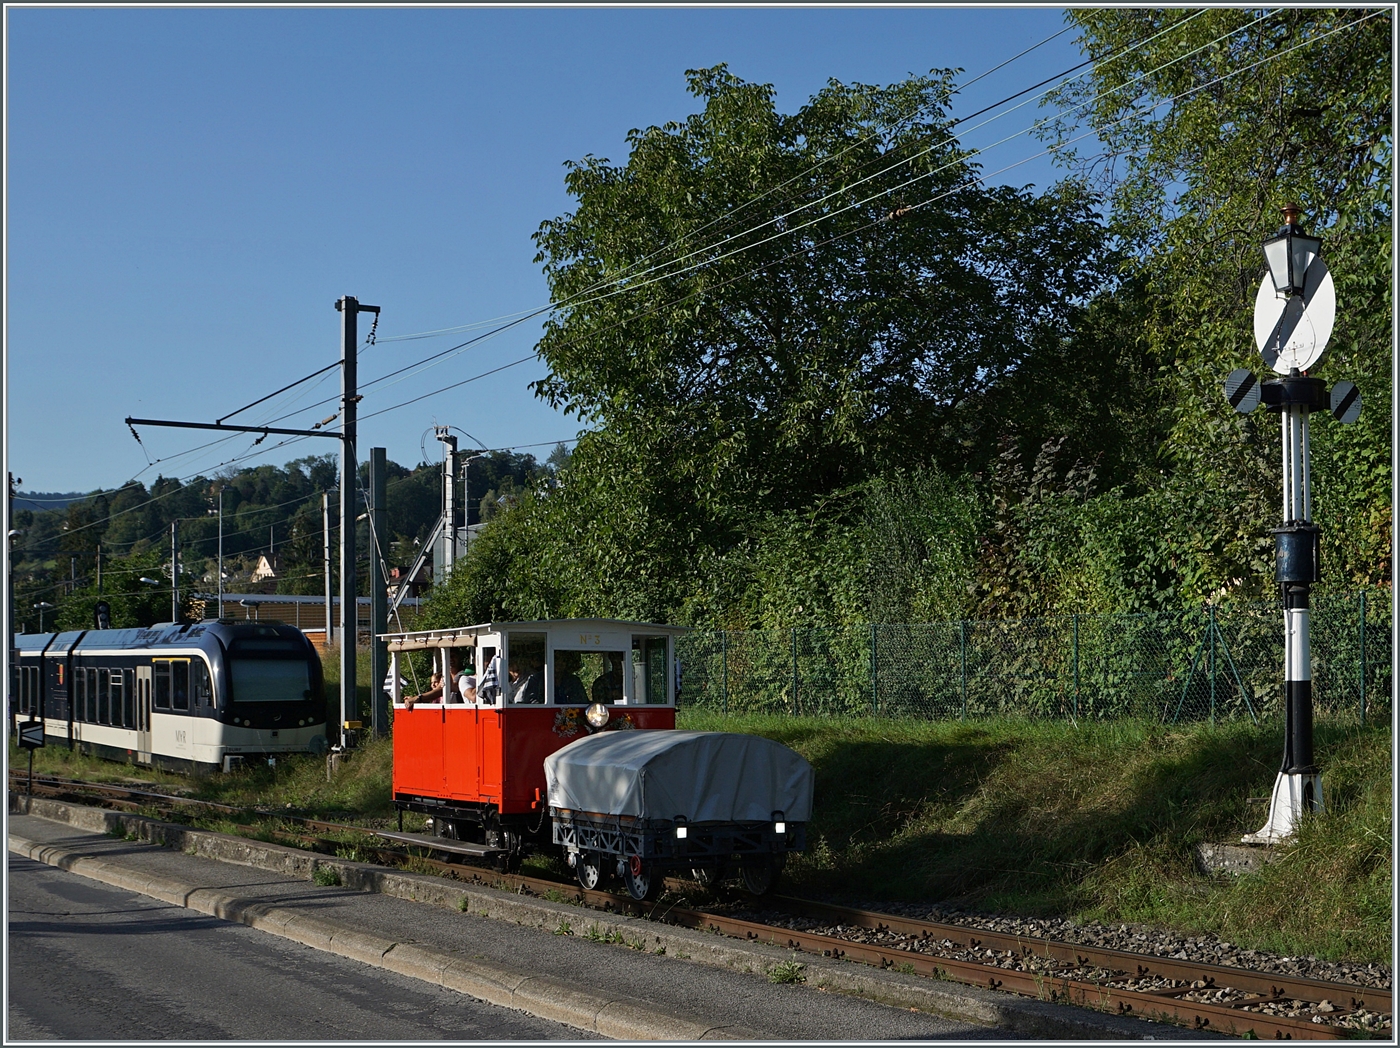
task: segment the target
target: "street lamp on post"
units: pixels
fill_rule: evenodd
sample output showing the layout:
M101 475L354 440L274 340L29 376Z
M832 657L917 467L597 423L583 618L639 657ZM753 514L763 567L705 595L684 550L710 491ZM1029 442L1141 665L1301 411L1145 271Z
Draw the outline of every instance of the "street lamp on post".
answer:
M39 632L41 635L44 631L43 625L44 611L53 609L55 605L46 601L41 601L33 605L33 608L39 611Z
M1280 377L1259 382L1247 368L1233 371L1224 383L1227 400L1238 413L1248 413L1262 402L1269 411L1280 413L1282 425L1283 524L1275 530L1275 578L1283 607L1285 739L1283 761L1273 789L1267 821L1261 829L1242 838L1245 844L1275 844L1292 836L1302 814L1323 811L1321 775L1314 759L1312 684L1309 637L1310 587L1320 580L1320 529L1313 523L1310 478L1309 416L1312 411L1330 409L1339 422L1350 423L1360 415L1360 397L1353 382L1337 382L1329 393L1324 382L1308 373L1323 364L1335 316L1335 289L1326 265L1320 257L1321 238L1306 235L1298 226L1299 208L1292 203L1284 207L1284 227L1262 244L1268 271L1257 295L1254 321L1256 342L1265 361Z
M1276 295L1289 296L1304 294L1304 276L1313 260L1319 257L1321 239L1304 233L1296 224L1301 211L1296 204L1288 204L1283 209L1285 224L1278 234L1264 241L1263 250Z

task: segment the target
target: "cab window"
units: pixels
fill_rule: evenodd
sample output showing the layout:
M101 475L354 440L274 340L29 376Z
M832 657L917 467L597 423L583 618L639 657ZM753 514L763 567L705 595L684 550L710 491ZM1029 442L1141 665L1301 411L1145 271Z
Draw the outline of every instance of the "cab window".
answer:
M507 648L508 664L506 681L501 682L507 696L506 701L512 704L537 704L545 702L544 675L546 637L545 633L517 631L509 633Z
M664 704L668 703L667 638L663 636L634 636L632 643L632 665L633 677L632 702L639 704Z

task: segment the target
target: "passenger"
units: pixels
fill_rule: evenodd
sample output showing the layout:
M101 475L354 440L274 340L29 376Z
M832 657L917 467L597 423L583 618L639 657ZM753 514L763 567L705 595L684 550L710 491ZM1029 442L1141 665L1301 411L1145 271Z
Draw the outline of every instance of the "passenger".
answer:
M522 658L512 658L509 669L510 703L543 703L544 695L542 665L538 657Z
M464 674L458 678L458 693L461 697L457 701L474 704L477 700L477 682L475 676Z
M623 661L620 653L604 653L606 672L595 680L592 687L592 701L605 704L618 703L623 700Z
M501 693L499 678L500 655L496 655L491 658L478 684L478 694L482 702L495 705L499 700Z
M555 652L555 665L556 675L554 692L556 705L586 705L588 701L586 689L578 673L582 663L580 652L564 650Z
M437 703L442 701L443 691L443 676L435 671L432 675L430 689L415 696L405 698L404 702L406 709L412 709L416 703Z
M459 649L449 649L449 667L450 671L448 679L453 682L453 686L445 689L445 696L443 700L446 703L461 703L466 701L462 684L466 674L461 670Z

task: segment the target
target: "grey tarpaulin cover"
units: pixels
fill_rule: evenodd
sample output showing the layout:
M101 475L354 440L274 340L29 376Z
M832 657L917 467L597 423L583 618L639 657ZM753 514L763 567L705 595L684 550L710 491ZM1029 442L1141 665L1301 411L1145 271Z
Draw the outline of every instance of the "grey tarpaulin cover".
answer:
M692 822L744 822L769 820L776 810L795 823L810 820L814 774L809 762L788 747L760 736L732 733L661 730L604 731L575 741L544 759L549 806L579 811L667 820L680 816Z

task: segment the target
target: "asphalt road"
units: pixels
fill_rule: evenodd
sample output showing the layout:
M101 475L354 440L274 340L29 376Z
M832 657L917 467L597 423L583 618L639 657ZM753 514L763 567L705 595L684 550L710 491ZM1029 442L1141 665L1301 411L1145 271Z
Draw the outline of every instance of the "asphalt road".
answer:
M590 1038L583 1031L508 1009L212 917L11 855L9 859L8 1006L5 1042L34 1039L191 1040L576 1040Z

